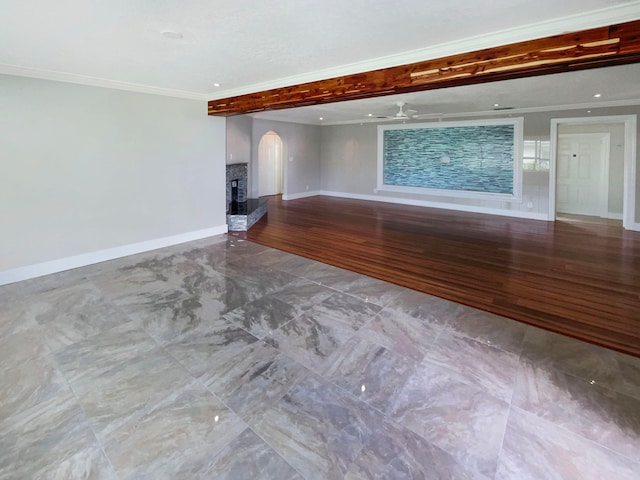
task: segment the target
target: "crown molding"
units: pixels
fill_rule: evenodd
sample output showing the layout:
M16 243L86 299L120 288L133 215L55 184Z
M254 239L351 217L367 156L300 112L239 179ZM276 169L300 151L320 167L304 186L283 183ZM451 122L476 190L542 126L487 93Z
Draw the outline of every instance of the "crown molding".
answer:
M640 0L630 2L603 9L545 21L472 37L428 47L330 68L226 90L217 90L208 95L208 100L214 100L322 80L337 77L430 60L469 52L489 48L566 33L600 27L637 20L640 20Z
M640 19L640 0L629 1L617 0L623 3L602 9L517 27L428 47L302 74L236 88L220 90L209 93L202 93L178 90L83 75L0 63L0 74L49 80L157 95L196 100L213 100L303 83L390 67L464 53L474 50L494 47L564 33L631 21Z
M198 93L157 87L88 76L62 72L4 64L0 64L0 74L33 78L106 88L141 93L165 96L179 98L206 101L209 95Z

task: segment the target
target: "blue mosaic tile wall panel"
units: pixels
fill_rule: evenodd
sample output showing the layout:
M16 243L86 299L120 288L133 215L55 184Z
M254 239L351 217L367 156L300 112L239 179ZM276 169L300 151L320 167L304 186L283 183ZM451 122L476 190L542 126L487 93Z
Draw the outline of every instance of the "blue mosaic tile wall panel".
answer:
M483 125L434 128L396 129L384 131L383 164L383 183L386 185L507 194L514 194L514 125Z

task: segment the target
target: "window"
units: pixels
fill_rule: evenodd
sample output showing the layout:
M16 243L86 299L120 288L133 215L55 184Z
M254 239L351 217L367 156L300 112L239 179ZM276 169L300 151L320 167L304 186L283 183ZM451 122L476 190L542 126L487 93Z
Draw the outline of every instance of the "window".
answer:
M549 171L550 161L550 141L546 140L524 140L523 165L523 171Z

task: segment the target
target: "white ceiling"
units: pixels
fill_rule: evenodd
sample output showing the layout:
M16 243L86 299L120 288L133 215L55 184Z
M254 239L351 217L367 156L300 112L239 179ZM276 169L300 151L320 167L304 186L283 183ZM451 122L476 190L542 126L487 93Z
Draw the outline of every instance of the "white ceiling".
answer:
M421 60L575 30L640 19L640 0L494 0L485 3L474 0L280 0L274 1L182 0L0 0L0 73L36 77L205 100L240 94ZM403 96L413 109L429 112L488 109L496 102L525 107L536 92L550 92L548 80L529 79L506 87L507 83L450 89L446 100L441 91ZM315 111L287 111L291 120L300 115L299 121L318 123L319 116L335 116L334 121L354 121L367 113L392 113L395 100L388 97L358 104L352 102L320 107ZM640 78L637 71L627 71L624 89L632 89L633 78ZM162 32L178 32L182 38L166 38ZM554 104L568 97L558 91ZM608 87L606 75L595 81ZM282 118L284 112L269 112ZM590 93L591 85L581 93ZM570 101L583 102L581 97Z

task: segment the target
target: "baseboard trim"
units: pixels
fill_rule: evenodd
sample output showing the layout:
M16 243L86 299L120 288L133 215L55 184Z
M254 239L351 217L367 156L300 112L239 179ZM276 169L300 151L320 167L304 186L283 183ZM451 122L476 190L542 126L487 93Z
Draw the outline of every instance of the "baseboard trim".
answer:
M228 229L226 224L201 230L136 243L72 256L2 271L0 271L0 285L12 283L89 265L162 248L227 233Z
M621 213L616 213L608 212L606 218L616 220L623 220L623 214Z
M631 223L623 227L627 230L638 231L640 231L640 223L634 222L635 223Z
M283 194L282 199L283 200L292 200L310 197L315 196L322 194L318 191L307 191L305 192L298 193L292 194Z
M395 197L379 196L330 191L321 190L319 195L382 202L443 209L493 215L505 216L519 218L548 221L549 219L547 214L529 212L495 209L484 207L436 202L401 198Z

